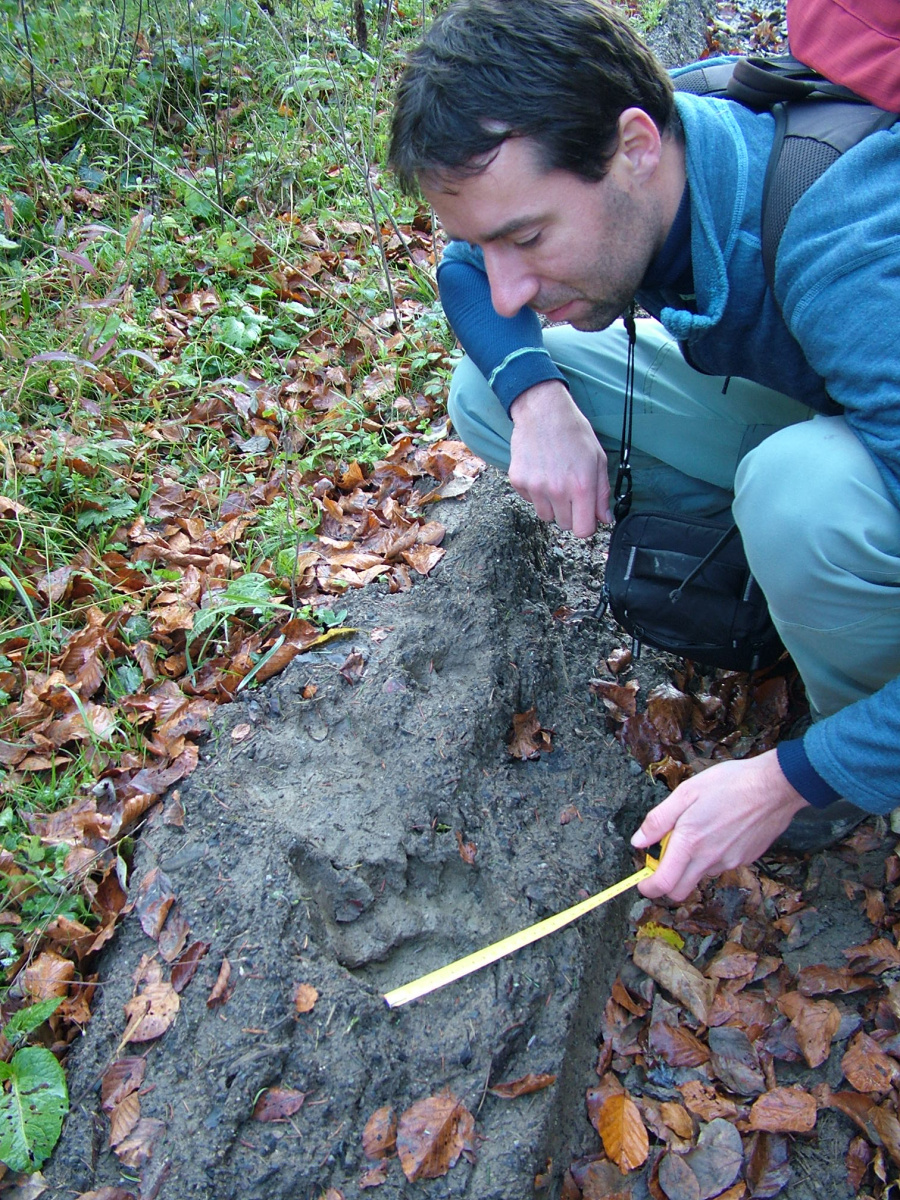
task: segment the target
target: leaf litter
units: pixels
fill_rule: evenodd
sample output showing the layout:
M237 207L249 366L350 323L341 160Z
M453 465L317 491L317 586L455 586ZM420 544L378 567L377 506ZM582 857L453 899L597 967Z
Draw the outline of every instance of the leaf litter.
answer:
M644 901L636 905L628 962L613 984L600 1033L596 1086L587 1091L587 1113L601 1140L600 1150L570 1164L561 1193L565 1200L638 1196L648 1189L654 1200L738 1200L776 1196L790 1186L794 1145L816 1137L819 1115L830 1108L857 1129L845 1156L847 1185L854 1195L887 1199L900 1158L900 992L892 974L900 965L900 843L885 856L882 836L863 825L834 852L849 867L843 890L872 928L871 940L842 950L846 965L811 962L792 970L787 960L816 933L816 910L808 898L820 881L808 861L772 854L755 866L729 871L700 885L680 906ZM803 712L802 690L790 661L755 676L722 671L708 678L687 662L673 672L672 682L652 689L644 706L627 658L613 654L606 664L613 678L594 680L590 686L618 740L653 778L662 778L672 790L689 775L723 759L758 754L774 745ZM854 878L866 853L877 863L863 878ZM840 1089L825 1083L825 1069L842 1077Z

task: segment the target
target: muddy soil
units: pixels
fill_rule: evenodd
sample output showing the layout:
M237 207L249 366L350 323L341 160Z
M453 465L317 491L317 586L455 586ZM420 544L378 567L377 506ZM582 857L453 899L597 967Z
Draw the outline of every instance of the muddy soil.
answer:
M154 820L141 839L134 867L135 885L156 865L168 876L192 935L212 947L184 994L177 1021L149 1052L141 1116L162 1120L167 1130L144 1174L144 1195L159 1173L161 1198L314 1198L330 1185L353 1197L364 1165L359 1136L368 1116L383 1104L400 1110L448 1087L478 1116L479 1156L432 1183L407 1184L396 1162L380 1196L472 1196L485 1200L530 1194L535 1172L549 1158L562 1165L591 1140L581 1115L603 1005L621 957L628 899L619 901L570 929L406 1008L388 1011L382 993L573 903L632 869L624 838L658 793L610 736L587 686L606 654L623 641L613 625L589 616L562 621L551 614L563 604L583 610L596 604L597 570L590 546L558 542L496 475L488 475L463 502L446 502L434 516L447 524L446 556L430 579L395 597L368 590L349 602L352 639L300 657L280 677L247 701L224 708L197 773L180 788L184 828ZM73 1111L47 1176L65 1192L121 1181L120 1165L108 1151L96 1086L125 1029L123 1010L140 957L157 949L131 915L101 967L103 989L86 1037L69 1060ZM514 761L506 749L514 715L535 706L554 748L536 761ZM259 1090L278 1084L308 1093L305 1105L288 1125L263 1125L250 1118ZM554 1088L512 1103L485 1093L488 1086L532 1071L557 1074ZM205 1004L224 956L232 963L233 995L217 1010ZM291 991L300 981L315 986L320 996L311 1014L295 1016ZM351 686L338 671L352 647L366 659L362 679ZM461 857L457 834L478 847L472 866ZM561 825L560 812L574 803L580 815Z

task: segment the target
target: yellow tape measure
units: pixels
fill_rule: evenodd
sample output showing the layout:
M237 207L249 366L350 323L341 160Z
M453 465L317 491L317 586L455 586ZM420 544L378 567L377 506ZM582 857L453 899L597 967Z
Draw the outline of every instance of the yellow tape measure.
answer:
M662 839L660 854L658 859L648 854L643 868L608 888L542 921L389 992L383 996L389 1008L396 1008L421 997L482 968L564 927L651 876L661 861L669 835Z

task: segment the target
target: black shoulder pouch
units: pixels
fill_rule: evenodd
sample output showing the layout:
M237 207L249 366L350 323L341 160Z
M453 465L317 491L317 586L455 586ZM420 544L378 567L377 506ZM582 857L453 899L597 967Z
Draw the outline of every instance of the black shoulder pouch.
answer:
M727 529L709 520L652 512L635 512L618 521L612 534L602 596L616 620L639 644L645 644L715 667L748 671L772 664L784 650L773 625L763 593L750 572L736 524Z
M616 485L615 526L611 539L601 603L633 637L637 654L642 643L710 666L736 670L754 670L773 663L784 650L770 617L766 599L750 571L736 524L725 527L707 519L656 512L630 512L631 496L630 448L633 399L633 352L635 329L632 315L626 317L629 347L621 455Z

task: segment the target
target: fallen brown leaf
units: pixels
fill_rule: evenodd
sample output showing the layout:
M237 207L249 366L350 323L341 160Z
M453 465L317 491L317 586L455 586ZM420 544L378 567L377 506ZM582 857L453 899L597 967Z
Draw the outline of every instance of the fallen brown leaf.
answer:
M122 1143L135 1129L140 1118L140 1101L137 1092L131 1092L112 1108L110 1112L110 1123L109 1146L114 1149Z
M180 1006L180 1000L171 983L163 981L156 983L151 983L124 1005L125 1014L128 1019L128 1025L119 1045L124 1045L131 1042L142 1042L156 1039L166 1031L174 1021Z
M175 895L168 877L157 867L153 867L140 883L133 903L142 928L147 935L155 940L159 937L169 912L175 900Z
M609 669L612 674L617 675L631 665L632 659L632 651L628 648L620 647L610 653L606 661Z
M823 965L813 965L802 968L797 974L797 988L804 996L811 997L836 992L845 994L878 987L878 982L871 975L856 974L848 968L834 968Z
M690 724L692 709L692 701L690 697L670 683L663 683L653 688L648 695L646 709L648 717L657 730L663 742L667 744L676 744L681 740Z
M701 1131L696 1148L686 1153L685 1160L696 1178L699 1186L699 1200L707 1200L711 1197L717 1197L727 1188L731 1186L739 1173L743 1162L743 1147L740 1134L732 1122L718 1117L711 1122Z
M358 1185L361 1191L370 1188L378 1187L386 1182L389 1169L389 1161L384 1159L364 1173L360 1178Z
M746 949L738 943L727 941L721 949L710 962L705 972L710 978L723 979L735 979L750 975L754 972L758 962L758 955Z
M841 1061L841 1065L845 1078L858 1092L888 1092L900 1075L900 1064L893 1058L883 1052L876 1041L864 1032L858 1032L852 1040Z
M696 1176L683 1156L668 1150L658 1163L658 1182L667 1200L700 1200L700 1186Z
M539 1091L551 1086L556 1082L557 1075L530 1073L516 1080L492 1086L488 1089L492 1094L505 1099L513 1099Z
M173 962L183 951L190 932L190 928L187 921L176 902L169 911L168 916L158 938L158 945L161 958L168 963Z
M456 835L460 856L465 863L469 865L473 865L475 861L477 850L476 844L471 842L465 842L461 831L457 830Z
M900 1121L897 1116L894 1105L889 1101L884 1104L873 1106L869 1118L884 1147L888 1152L895 1165L900 1165Z
M352 650L339 669L339 673L344 680L350 685L354 685L360 681L364 673L366 661L363 655L358 650Z
M67 993L69 984L75 977L75 966L73 962L54 951L46 950L41 952L33 962L22 971L23 990L28 998L35 1002L56 997L64 997Z
M143 1083L146 1066L145 1057L131 1056L114 1061L106 1070L101 1080L101 1098L103 1111L109 1113L127 1096L139 1089Z
M210 943L200 942L195 942L182 953L172 968L171 979L174 990L180 994L187 986L196 972L200 961L210 948Z
M847 948L842 953L848 958L850 969L856 972L871 972L879 974L888 969L900 965L900 950L886 938L882 937L865 944Z
M722 1082L728 1091L742 1095L758 1095L766 1090L766 1083L755 1047L745 1031L733 1026L710 1027L707 1037L710 1051L710 1069L715 1077Z
M710 1049L705 1045L687 1028L669 1024L663 1021L655 1021L650 1025L648 1044L650 1049L671 1067L696 1067L710 1059Z
M398 1128L397 1147L402 1169L409 1182L443 1176L454 1166L464 1151L470 1151L474 1129L474 1121L471 1114L460 1100L447 1090L440 1094L416 1102L400 1116Z
M167 1128L162 1121L149 1118L145 1118L140 1120L130 1135L117 1146L115 1153L125 1166L135 1169L141 1169L151 1158L157 1143Z
M550 752L552 748L549 731L543 730L536 713L536 707L532 708L523 713L513 715L513 731L508 744L508 750L511 757L527 760L538 759L542 752Z
M636 697L640 686L637 680L632 680L623 685L615 681L610 681L599 679L595 679L590 682L590 691L599 697L607 709L616 719L623 720L627 716L633 716L636 712Z
M826 1000L815 1001L807 999L798 992L789 992L778 999L777 1006L790 1021L807 1064L813 1068L820 1066L829 1055L832 1040L840 1025L840 1014L835 1005Z
M775 1196L785 1187L791 1177L791 1169L789 1163L789 1143L785 1135L760 1132L753 1135L745 1152L745 1175L753 1197L766 1198Z
M271 1087L262 1092L255 1104L252 1115L254 1119L263 1122L278 1122L285 1121L296 1113L303 1105L307 1094L293 1089L281 1087Z
M575 1195L584 1200L632 1200L632 1186L628 1179L613 1162L601 1161L588 1164L581 1175L581 1189L576 1188Z
M231 972L231 965L226 956L222 962L217 978L206 1001L208 1008L213 1008L225 1004L229 999L233 989L228 988Z
M627 1093L608 1097L600 1108L595 1125L603 1143L606 1154L624 1173L642 1165L649 1152L649 1139L639 1109Z
M751 1129L773 1133L809 1133L816 1125L817 1107L815 1098L808 1092L795 1085L788 1087L778 1087L760 1096L752 1106L749 1120Z
M369 1160L380 1160L394 1153L396 1148L397 1121L393 1109L387 1105L375 1111L368 1120L362 1134L363 1153Z
M874 1149L862 1136L855 1136L849 1144L845 1160L849 1185L852 1192L858 1195L861 1189L862 1181L874 1157Z
M716 987L715 982L706 978L677 950L662 939L645 937L637 939L632 958L636 965L676 998L699 1021L705 1025Z
M698 1080L691 1080L677 1086L683 1097L685 1107L691 1112L695 1113L701 1120L710 1121L720 1117L728 1119L736 1118L738 1110L734 1102L722 1096L712 1087Z
M293 994L293 998L294 1008L297 1015L305 1014L312 1011L319 997L319 991L313 986L306 983L299 983L294 987Z

